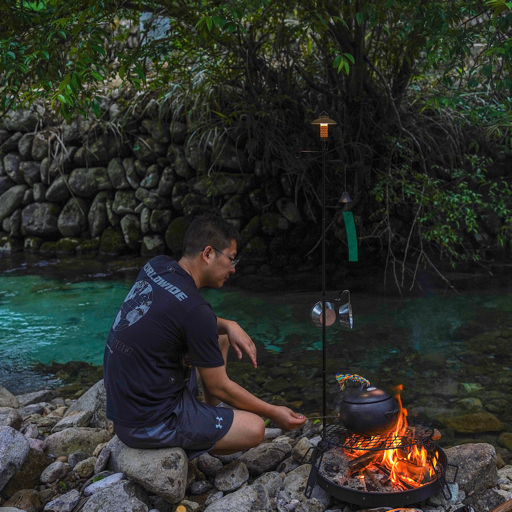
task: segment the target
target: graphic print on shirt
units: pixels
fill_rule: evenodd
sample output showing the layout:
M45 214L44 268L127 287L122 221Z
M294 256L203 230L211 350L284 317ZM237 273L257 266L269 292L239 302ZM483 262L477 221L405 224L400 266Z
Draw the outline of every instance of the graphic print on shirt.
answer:
M151 284L143 280L141 280L136 282L128 294L120 309L112 327L114 331L120 331L134 324L144 316L148 312L153 300L153 290Z

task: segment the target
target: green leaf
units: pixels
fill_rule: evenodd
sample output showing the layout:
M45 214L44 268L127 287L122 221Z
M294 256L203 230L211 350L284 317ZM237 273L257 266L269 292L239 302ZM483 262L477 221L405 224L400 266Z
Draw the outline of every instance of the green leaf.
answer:
M97 72L95 71L91 71L92 76L96 79L100 81L103 81L104 79L104 77Z

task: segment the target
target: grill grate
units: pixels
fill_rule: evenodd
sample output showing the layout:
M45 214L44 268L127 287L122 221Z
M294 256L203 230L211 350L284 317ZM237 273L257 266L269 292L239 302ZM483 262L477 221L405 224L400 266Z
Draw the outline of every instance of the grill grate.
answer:
M363 436L349 431L340 423L335 423L327 426L323 438L323 443L328 446L336 446L350 450L356 450L373 451L393 449L410 447L419 444L428 445L431 441L434 434L434 429L423 426L408 425L404 434L398 436L391 432L376 436Z

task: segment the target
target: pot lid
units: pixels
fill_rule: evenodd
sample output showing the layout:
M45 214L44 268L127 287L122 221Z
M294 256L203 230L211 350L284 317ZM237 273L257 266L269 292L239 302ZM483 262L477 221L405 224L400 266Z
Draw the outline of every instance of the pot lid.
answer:
M392 398L392 395L388 392L382 389L371 386L364 389L354 389L349 391L345 393L343 400L344 403L363 404L376 403L384 401Z

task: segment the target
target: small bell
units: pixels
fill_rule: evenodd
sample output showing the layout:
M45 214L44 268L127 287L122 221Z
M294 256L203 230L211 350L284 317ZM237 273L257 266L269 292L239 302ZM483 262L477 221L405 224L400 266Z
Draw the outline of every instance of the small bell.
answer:
M338 202L341 203L348 203L352 202L352 201L348 192L349 191L344 191L341 196L341 197Z

